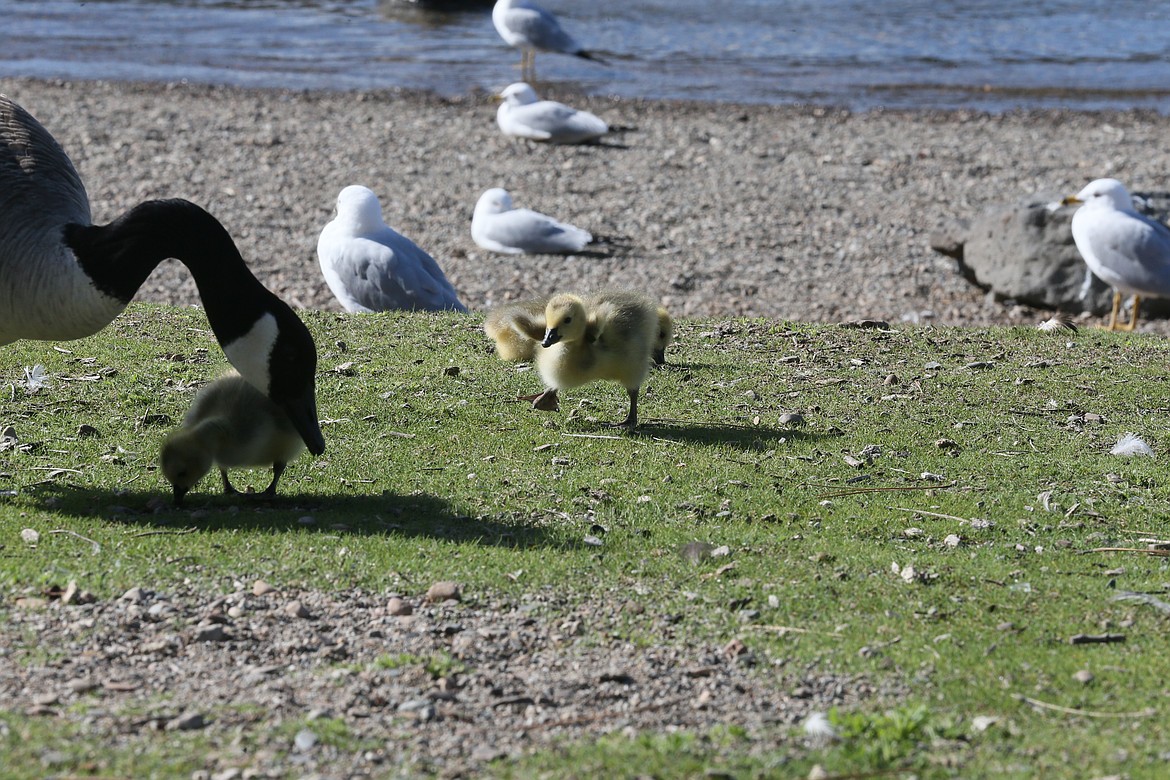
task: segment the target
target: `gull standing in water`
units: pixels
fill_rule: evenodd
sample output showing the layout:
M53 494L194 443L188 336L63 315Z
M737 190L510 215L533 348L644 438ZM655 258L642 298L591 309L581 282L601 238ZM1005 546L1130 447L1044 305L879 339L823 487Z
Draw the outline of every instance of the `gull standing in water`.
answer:
M583 48L571 35L564 31L556 17L539 5L529 0L497 0L492 10L492 21L498 33L509 45L522 50L521 70L522 78L535 80L535 54L537 50L567 54L586 59L602 62L599 58Z

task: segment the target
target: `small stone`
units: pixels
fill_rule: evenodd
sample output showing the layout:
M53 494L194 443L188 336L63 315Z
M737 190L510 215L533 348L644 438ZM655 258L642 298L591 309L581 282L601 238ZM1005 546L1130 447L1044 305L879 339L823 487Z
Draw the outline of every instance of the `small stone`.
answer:
M22 597L15 599L15 606L24 609L37 609L44 608L48 603L46 599L35 597Z
M84 678L77 678L66 683L66 687L72 692L76 694L83 694L95 690L100 687L98 682L92 678L86 677Z
M227 610L227 615L233 619L238 619L245 614L245 610L238 606L232 606Z
M810 770L808 776L808 780L827 780L830 776L823 766L816 764Z
M944 545L950 548L958 548L961 544L961 538L956 534L949 534L944 539Z
M805 419L802 413L784 413L779 416L779 424L784 425L788 425L799 426L805 424Z
M141 587L135 586L126 591L120 598L120 600L132 603L141 603L146 599L146 595L144 591Z
M286 604L284 608L285 613L292 617L305 619L310 617L311 613L300 600L293 600Z
M725 545L716 547L710 551L710 556L713 558L728 557L731 553L729 546Z
M30 545L34 545L38 543L40 535L36 530L29 528L24 528L20 533L22 541Z
M391 597L387 604L387 611L390 616L410 616L413 612L413 607L402 599L398 597Z
M1096 678L1089 670L1083 669L1074 673L1073 678L1075 681L1086 685L1092 682Z
M295 734L294 745L298 751L305 752L313 748L316 744L318 740L317 735L312 731L308 729L302 729Z
M177 717L166 723L165 729L169 731L184 731L199 730L207 727L207 721L201 713L185 713Z
M450 600L460 601L462 596L462 590L460 585L452 581L440 581L435 583L427 590L425 598L428 603L439 603Z
M203 642L226 641L230 636L223 625L219 624L213 624L205 626L198 627L195 637L195 641Z
M252 590L252 594L257 597L265 595L276 590L276 588L265 581L257 579L253 585Z

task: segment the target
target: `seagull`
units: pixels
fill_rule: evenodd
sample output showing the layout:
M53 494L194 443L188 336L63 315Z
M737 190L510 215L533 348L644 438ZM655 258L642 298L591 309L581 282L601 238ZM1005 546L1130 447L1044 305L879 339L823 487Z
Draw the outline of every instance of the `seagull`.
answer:
M556 17L539 5L529 0L497 0L492 10L492 21L498 33L509 45L522 50L521 75L535 77L535 54L537 50L561 53L601 62L600 58L587 51L570 35L564 31Z
M453 287L433 258L413 242L384 223L381 206L376 195L369 189L359 184L343 188L337 198L337 215L321 232L317 247L319 262L327 284L344 308L351 312L368 312L392 310L468 311L459 300Z
M576 109L555 101L540 100L534 89L526 82L517 82L510 85L499 94L502 101L497 113L497 122L502 132L508 136L555 144L573 144L594 141L609 131L607 123L592 113Z
M579 251L592 241L592 235L586 230L560 222L546 215L527 209L513 209L511 195L503 188L492 188L482 194L475 207L471 228L472 237L476 244L485 249L503 254L546 253L570 253Z
M1108 329L1131 331L1137 326L1141 297L1170 297L1170 228L1134 210L1132 198L1122 183L1112 178L1092 181L1075 196L1063 199L1065 204L1083 204L1073 215L1071 227L1075 243L1089 269L1114 289L1113 305ZM1132 314L1128 325L1117 325L1117 317L1123 292L1133 296Z

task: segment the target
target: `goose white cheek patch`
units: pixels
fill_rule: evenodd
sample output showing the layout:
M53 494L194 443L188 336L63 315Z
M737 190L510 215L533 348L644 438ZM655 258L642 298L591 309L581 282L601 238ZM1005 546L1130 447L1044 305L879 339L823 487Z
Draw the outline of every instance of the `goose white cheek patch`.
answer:
M242 377L267 396L270 384L269 362L271 353L279 334L279 327L274 315L266 313L256 321L244 335L223 346L225 355Z

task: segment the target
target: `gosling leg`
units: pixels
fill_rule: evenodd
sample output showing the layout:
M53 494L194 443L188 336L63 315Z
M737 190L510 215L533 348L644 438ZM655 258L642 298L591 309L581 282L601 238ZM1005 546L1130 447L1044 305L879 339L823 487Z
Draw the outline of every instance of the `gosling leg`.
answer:
M629 412L623 421L616 423L611 423L609 427L625 427L628 433L633 433L637 425L637 402L640 387L636 387L632 389L627 389L629 394L630 402Z
M239 491L233 487L229 480L227 471L221 468L221 475L225 494L232 495L238 495Z
M263 491L263 495L270 498L275 496L278 481L286 467L286 463L280 462L273 463L273 478L271 484Z

